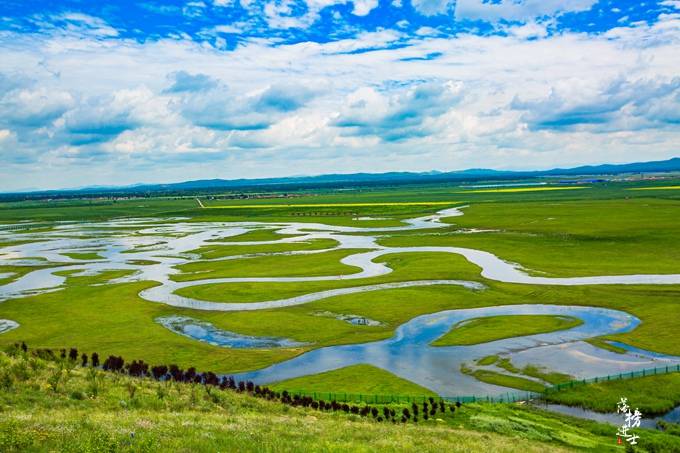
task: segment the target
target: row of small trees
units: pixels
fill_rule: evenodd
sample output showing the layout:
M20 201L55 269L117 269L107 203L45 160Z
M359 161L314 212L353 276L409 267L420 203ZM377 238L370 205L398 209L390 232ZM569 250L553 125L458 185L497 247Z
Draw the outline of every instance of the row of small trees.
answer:
M421 406L413 402L410 408L403 408L400 414L393 408L384 405L381 411L378 407L366 404L362 406L334 401L316 400L308 396L292 395L286 391L278 392L267 387L257 385L250 381L237 381L231 376L219 376L212 372L199 372L193 367L184 370L174 364L150 366L142 360L127 362L120 356L109 355L100 366L100 356L95 352L89 356L84 353L80 354L75 347L68 350L60 349L58 357L62 360L67 360L75 364L79 362L82 367L100 368L108 372L125 374L138 378L151 378L158 381L171 381L198 384L243 393L292 406L310 408L315 410L350 413L364 417L370 416L378 422L388 421L405 423L409 421L418 422L421 411ZM422 419L427 420L440 412L443 416L448 410L453 414L461 405L460 401L450 405L441 400L437 401L431 396L428 401L423 401L422 406ZM37 349L30 352L34 355L47 360L57 360L57 355L52 349ZM14 346L28 354L28 346L23 342Z

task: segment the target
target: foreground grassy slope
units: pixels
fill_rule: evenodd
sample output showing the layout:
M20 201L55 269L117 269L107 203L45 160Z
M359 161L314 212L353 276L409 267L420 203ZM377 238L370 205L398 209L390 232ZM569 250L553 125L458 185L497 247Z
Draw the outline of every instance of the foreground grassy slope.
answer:
M497 405L477 404L463 405L459 410L415 423L397 424L376 422L370 417L292 407L228 390L208 389L198 384L152 381L77 366L66 361L54 362L28 357L10 357L0 352L2 391L0 395L0 445L1 451L199 451L408 451L503 452L624 451L615 444L615 427L556 415L519 405ZM659 432L643 431L639 451L672 451L680 446L680 438ZM398 413L408 405L390 405Z

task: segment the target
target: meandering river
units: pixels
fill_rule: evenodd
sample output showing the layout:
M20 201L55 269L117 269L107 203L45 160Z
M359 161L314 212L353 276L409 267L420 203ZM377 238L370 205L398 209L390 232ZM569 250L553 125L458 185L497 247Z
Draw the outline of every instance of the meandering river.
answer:
M440 219L463 214L462 208L449 208L432 215L406 220L401 227L367 228L296 222L265 223L257 222L190 222L185 219L132 219L93 223L60 223L49 231L29 233L0 230L0 241L11 244L0 248L0 265L55 265L27 273L0 287L0 301L63 288L65 278L60 272L71 271L78 275L90 275L112 269L133 270L132 274L116 281L156 281L158 285L140 292L140 297L149 301L198 310L231 311L276 308L302 304L344 294L428 285L457 285L473 290L484 289L481 283L456 279L422 280L363 285L360 280L389 274L393 269L374 260L386 254L424 252L457 254L479 267L481 276L489 280L534 285L667 284L680 284L680 274L652 274L580 277L544 277L531 275L519 266L486 251L456 247L384 247L376 243L378 236L398 231L449 227ZM359 363L370 363L442 394L492 394L506 392L506 388L483 383L460 371L461 365L491 354L506 354L518 365L537 363L577 377L588 377L675 362L679 359L636 349L619 355L581 341L589 338L632 330L640 321L627 313L599 308L543 305L514 305L449 311L417 317L399 327L391 339L378 342L316 349L291 360L239 376L263 383L321 372ZM362 249L369 250L347 256L340 262L361 269L353 274L310 277L234 277L175 282L170 277L180 272L174 267L198 259L191 250L261 228L271 228L282 235L296 235L266 242L224 242L230 246L295 243L321 239L337 240L337 247L321 250L288 252L284 254L311 254L340 249ZM582 325L563 331L503 340L473 346L433 347L428 344L461 320L500 314L549 314L575 316L585 321ZM205 301L177 295L176 290L193 286L223 283L332 281L357 280L356 286L309 293L295 297L250 303ZM178 333L191 336L191 332L208 331L211 337L247 343L249 338L228 332L220 332L204 325ZM78 259L73 253L97 253L98 259ZM13 321L3 320L5 330L18 327ZM267 337L262 344L287 345ZM239 255L219 259L241 259L250 255Z

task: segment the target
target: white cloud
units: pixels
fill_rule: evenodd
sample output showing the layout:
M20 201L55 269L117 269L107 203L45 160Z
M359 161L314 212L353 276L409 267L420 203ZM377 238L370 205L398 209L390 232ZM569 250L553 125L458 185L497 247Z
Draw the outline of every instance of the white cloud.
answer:
M564 12L587 11L595 4L597 0L571 0L567 2L563 0L501 0L497 2L489 2L482 0L457 0L455 7L455 13L456 19L478 19L495 22L499 20L522 21L545 16L553 16Z
M79 35L57 31L40 35L5 34L0 39L4 77L0 77L0 165L1 188L85 184L93 172L105 182L127 183L152 178L161 181L209 177L250 177L335 171L443 170L477 166L514 168L580 164L596 161L650 160L675 155L680 140L677 48L680 41L677 15L666 14L653 25L619 27L599 36L565 32L546 35L544 20L506 28L507 36L481 36L460 33L455 39L439 35L409 36L403 31L379 30L336 42L283 44L272 39L246 40L229 53L182 38L153 41L107 40L89 32ZM35 182L26 182L27 169L49 167L55 170ZM64 179L63 174L78 174L78 181ZM96 171L75 171L85 164Z
M534 22L530 22L522 25L510 27L508 30L509 33L521 39L540 38L546 37L548 34L546 25L544 24Z
M411 2L414 8L421 14L427 16L431 16L449 13L452 8L456 5L456 0L412 0Z
M353 14L359 16L365 16L371 12L371 11L378 6L378 0L353 0Z

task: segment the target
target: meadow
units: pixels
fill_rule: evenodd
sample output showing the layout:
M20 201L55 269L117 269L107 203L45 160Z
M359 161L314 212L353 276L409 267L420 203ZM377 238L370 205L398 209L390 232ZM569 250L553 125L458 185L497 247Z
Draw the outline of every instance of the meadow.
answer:
M252 303L341 288L419 280L463 280L484 285L482 290L446 284L382 290L334 296L296 306L238 311L207 311L169 306L144 299L139 292L159 284L153 280L124 280L135 272L103 269L93 276L62 272L66 280L57 291L12 298L0 303L0 318L18 322L20 327L0 334L0 345L7 347L21 340L36 348L71 348L183 367L228 374L263 368L323 347L373 342L392 338L399 326L419 316L449 310L523 304L602 307L623 311L641 320L633 330L587 340L599 350L618 350L609 340L656 353L680 356L680 285L529 285L490 280L480 275L480 268L459 255L431 252L388 253L375 259L393 270L387 274L368 278L283 282L236 282L201 284L179 288L176 294L203 301ZM38 225L22 234L21 241L0 239L1 248L29 243L53 221L101 222L117 218L146 218L161 225L164 218L182 218L184 222L292 222L379 228L402 226L403 220L430 215L445 207L463 207L461 216L443 218L443 227L373 233L347 232L349 236L376 235L376 244L387 247L439 246L481 249L522 267L529 275L559 277L680 273L680 194L671 183L622 182L589 185L586 191L562 187L477 190L451 185L308 192L289 199L203 200L205 209L189 198L5 203L0 209L0 222L8 224L29 219ZM259 228L240 235L214 240L188 253L196 258L173 267L172 282L199 282L205 279L247 277L306 277L349 276L361 270L339 261L365 249L335 248L339 243L331 238L267 244L238 244L296 238L276 233L276 228ZM529 438L523 448L541 451L538 442L550 442L553 448L604 450L607 428L508 405L478 405L467 416L425 428L447 433L437 448L466 449L444 440L453 430L484 432L500 452L504 436L518 436L512 423L551 430ZM615 409L616 395L625 394L638 405L655 414L679 404L677 374L582 386L550 394L550 401L608 412ZM432 390L370 364L362 364L281 381L272 385L275 390L332 391L369 394L432 395ZM582 321L566 316L516 315L481 318L454 325L433 346L472 345L576 328ZM519 367L502 357L471 364L463 372L483 382L520 390L540 391L570 377L535 363ZM247 349L221 347L172 332L156 322L159 317L185 316L210 323L218 329L247 336L286 338L303 344L294 348ZM112 402L127 384L112 382L111 400L102 405L72 399L67 391L57 397L60 422L83 429L78 413L96 411L103 437L121 446L110 411ZM257 426L265 423L266 402L251 403L244 395L227 396L228 404L190 406L178 393L178 409L189 417L218 417L221 411L239 408L233 422L240 431L244 416ZM143 402L133 410L153 421L145 436L166 445L187 447L176 435L161 441L162 434L177 428L175 421ZM0 286L20 280L27 273L64 263L25 263L4 257L0 248ZM2 417L2 433L28 443L37 424L57 425L36 414L26 425L19 422L21 416ZM22 408L19 413L29 414L31 401L47 409L50 405L37 390L22 387L21 392L2 394L6 404ZM366 423L317 415L309 435L324 427L330 447L343 437L342 430L328 428L335 423ZM99 251L65 251L63 255L78 262L103 259ZM245 449L265 448L282 433L269 430ZM566 440L564 423L579 423L581 441ZM54 428L47 428L53 449L76 437L53 434ZM398 437L414 448L419 445L411 426ZM216 426L208 446L229 447ZM375 325L352 324L340 315L376 321ZM110 233L119 236L141 234L133 226ZM391 427L369 425L368 432L385 434ZM126 413L120 424L134 423L130 409L115 408ZM296 409L276 417L308 417ZM73 382L84 386L85 377L75 369ZM143 257L138 263L153 266L155 261ZM668 434L661 444L673 444Z

